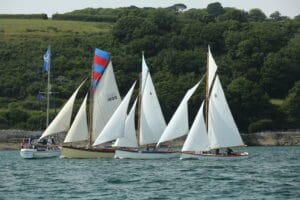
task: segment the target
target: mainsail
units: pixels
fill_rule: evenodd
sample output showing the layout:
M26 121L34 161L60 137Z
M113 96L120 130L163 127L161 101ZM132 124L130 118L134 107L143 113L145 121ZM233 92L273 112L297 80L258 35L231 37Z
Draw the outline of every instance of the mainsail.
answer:
M213 81L217 71L217 67L218 68L212 55L210 49L210 47L208 47L208 65L207 76L208 88L211 88L213 83Z
M150 144L153 143L157 143L163 132L166 126L166 123L160 106L154 86L152 80L150 73L146 64L146 62L143 63L142 82L142 88L141 103L140 126L140 145ZM144 73L145 70L148 73Z
M237 127L235 123L227 102L218 76L217 76L214 84L212 90L209 101L208 127L208 135L210 142L210 147L211 149L231 147L244 146L244 144L242 140Z
M92 120L93 118L92 127L92 141L96 141L95 140L102 131L104 127L112 115L119 105L121 101L121 99L117 85L113 70L113 67L111 62L110 61L104 72L103 76L102 76L96 89L94 94Z

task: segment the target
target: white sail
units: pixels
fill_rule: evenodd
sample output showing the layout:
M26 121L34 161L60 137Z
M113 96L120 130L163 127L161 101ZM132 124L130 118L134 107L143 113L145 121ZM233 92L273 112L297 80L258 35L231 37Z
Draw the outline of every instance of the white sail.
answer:
M207 74L208 72L208 88L210 89L215 75L218 67L217 66L213 57L210 50L210 48L208 45L208 67L209 65L208 69Z
M137 99L136 99L132 106L132 107L126 119L125 124L125 130L124 137L118 138L115 143L114 146L119 147L132 147L137 148L138 146L136 135L135 122L135 114Z
M85 81L83 81L75 91L64 106L57 115L47 128L39 139L58 133L63 132L68 130L70 126L70 124L73 108L74 102L77 94L82 85L83 85Z
M150 73L148 72L144 88L142 95L141 109L140 124L140 145L150 144L153 143L157 143L163 132L166 126L166 124L156 93L152 80Z
M88 140L88 133L87 116L86 112L87 100L87 95L86 95L76 116L68 132L64 141L64 143L75 142L81 141Z
M110 61L104 72L104 73L99 82L97 86L96 90L94 94L93 105L93 111L92 116L93 114L92 131L92 141L96 141L95 140L101 132L108 121L121 102L121 99L117 85L113 70L113 67L111 61Z
M200 108L196 116L189 133L184 143L182 150L182 152L189 151L196 151L194 152L201 151L205 151L209 150L209 142L204 119L203 111L203 107L204 103L202 103Z
M188 133L189 128L188 111L188 101L195 91L199 85L199 81L195 86L187 91L183 99L175 112L167 126L157 144L158 147L160 143L172 140L180 137Z
M143 92L145 86L146 80L149 70L149 69L146 63L144 56L144 53L142 56L142 80L141 87Z
M114 113L109 120L106 125L93 144L93 146L96 146L103 143L111 141L124 136L125 122L127 114L128 107L133 90L135 86L136 82L134 82L134 83Z
M237 127L235 123L227 102L218 76L217 76L210 96L209 103L208 126L208 135L210 142L210 147L211 149L231 147L244 146L243 142L241 138Z

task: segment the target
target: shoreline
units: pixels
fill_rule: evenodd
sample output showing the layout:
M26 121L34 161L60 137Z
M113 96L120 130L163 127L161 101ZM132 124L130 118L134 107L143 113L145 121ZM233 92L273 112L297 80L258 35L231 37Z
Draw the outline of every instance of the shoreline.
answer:
M254 133L246 134L241 134L242 138L246 145L251 146L300 146L300 131L296 130L298 131L267 131Z
M254 133L246 134L241 134L243 140L247 146L300 146L300 131L267 131L263 132ZM0 130L0 150L16 150L21 148L20 142L25 138L34 137L39 137L42 133L42 131L34 131L12 130ZM180 144L183 140L181 142L179 141ZM64 138L58 138L63 139Z

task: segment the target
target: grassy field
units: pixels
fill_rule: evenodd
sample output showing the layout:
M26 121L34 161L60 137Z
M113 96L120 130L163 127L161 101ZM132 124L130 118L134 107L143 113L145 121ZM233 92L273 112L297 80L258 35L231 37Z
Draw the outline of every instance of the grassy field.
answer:
M56 20L26 19L0 19L0 35L4 33L4 36L16 36L21 35L23 36L27 34L40 36L43 35L51 35L51 34L55 35L64 34L69 32L82 33L105 33L110 31L112 27L112 23L102 22L93 22L71 21Z
M283 99L272 99L271 98L270 103L274 105L280 106L286 101Z

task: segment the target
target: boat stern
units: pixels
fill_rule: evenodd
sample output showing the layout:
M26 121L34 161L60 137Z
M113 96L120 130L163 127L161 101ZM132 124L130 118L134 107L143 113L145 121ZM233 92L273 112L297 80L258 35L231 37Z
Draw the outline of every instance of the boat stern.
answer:
M20 152L20 156L25 159L30 159L34 158L34 152L37 150L35 149L21 149Z

